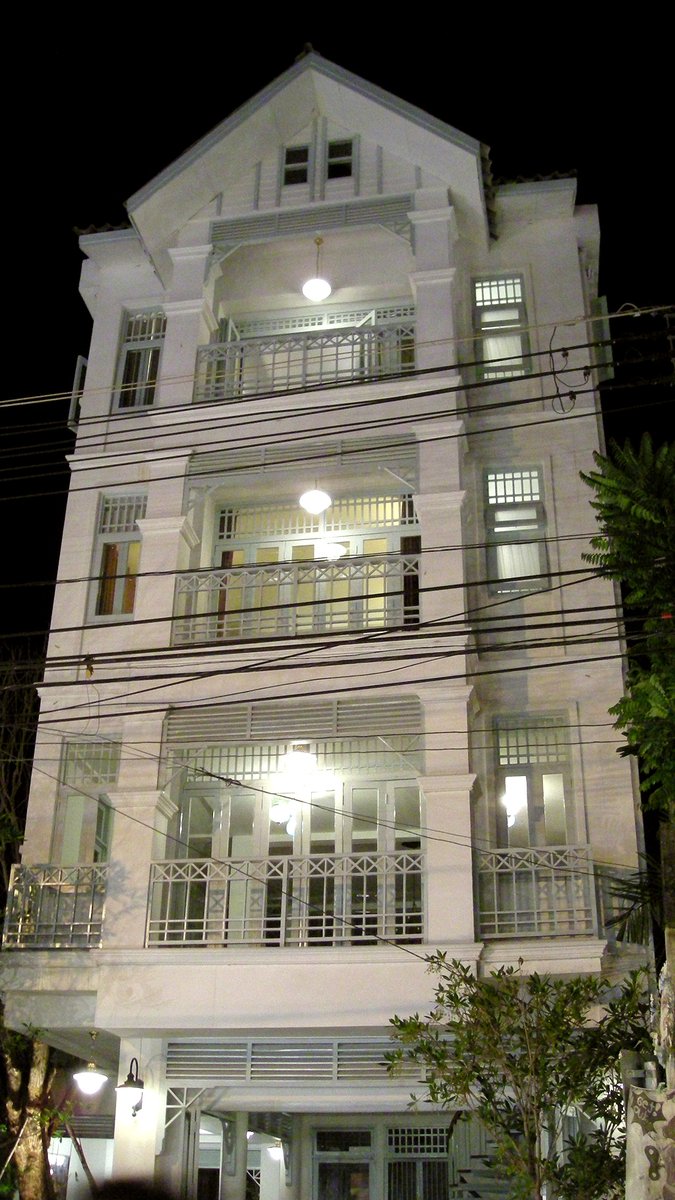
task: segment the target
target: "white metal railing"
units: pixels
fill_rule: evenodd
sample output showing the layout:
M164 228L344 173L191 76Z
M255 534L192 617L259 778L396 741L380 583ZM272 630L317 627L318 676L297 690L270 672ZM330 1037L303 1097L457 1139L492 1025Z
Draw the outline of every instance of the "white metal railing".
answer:
M51 865L13 866L8 895L3 940L4 948L91 948L100 946L106 890L107 863L66 867Z
M304 946L368 944L383 938L397 942L420 942L423 934L422 853L409 851L390 853L362 853L250 859L164 861L152 864L146 945Z
M539 848L514 848L477 851L478 898L480 935L485 939L536 936L597 935L599 931L593 865L588 845Z
M289 563L185 572L177 576L174 609L173 642L180 645L206 640L262 636L375 629L419 622L419 557L415 554L392 554L356 559L320 562Z
M378 378L414 371L415 362L415 322L408 321L402 324L378 327L368 326L357 328L250 338L198 347L194 402L219 401L272 391L278 391L343 380Z

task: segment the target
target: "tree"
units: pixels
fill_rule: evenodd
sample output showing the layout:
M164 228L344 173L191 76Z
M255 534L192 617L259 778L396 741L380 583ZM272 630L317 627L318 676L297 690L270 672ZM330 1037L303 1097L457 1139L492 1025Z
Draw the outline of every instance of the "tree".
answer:
M675 446L664 445L656 451L648 434L644 434L637 454L628 441L622 449L613 444L610 457L594 454L596 470L580 476L596 493L592 505L597 513L601 532L591 540L592 552L583 556L599 573L624 585L624 608L638 621L639 633L634 639L625 695L610 710L626 739L625 754L640 755L644 807L655 809L673 826L675 821Z
M37 1031L16 1032L5 1027L0 1003L0 1122L4 1127L6 1137L0 1170L9 1156L21 1200L52 1200L54 1193L47 1152L56 1117L51 1101L53 1069L50 1047L41 1040ZM0 750L0 908L3 912L12 864L18 861L24 825L38 705L33 681L41 676L41 655L29 646L24 655L5 648L0 668L0 716L2 739Z
M42 676L43 656L42 646L33 654L34 648L28 645L25 653L19 653L8 644L0 646L0 900L4 912L4 903L8 888L11 866L17 861L24 830L28 792L38 713L38 700L34 682Z
M554 979L536 974L527 977L514 967L501 968L485 978L476 978L468 967L439 953L428 958L429 968L437 977L433 1010L427 1015L392 1019L398 1047L388 1056L391 1071L410 1059L424 1069L426 1084L425 1100L446 1109L461 1109L478 1119L495 1142L498 1164L510 1179L513 1197L541 1200L548 1187L559 1200L610 1200L623 1195L625 1160L623 1096L618 1057L623 1047L647 1053L650 1043L647 1025L648 1004L638 972L613 993L596 977L584 976ZM577 1131L570 1129L575 1116Z
M675 963L675 497L675 447L665 444L656 450L648 434L644 435L637 453L628 441L622 449L612 443L610 456L594 455L596 470L581 476L596 494L592 504L597 514L601 532L592 539L592 552L584 556L600 573L623 584L625 609L635 620L630 645L630 663L626 679L626 694L608 711L616 717L615 727L627 738L621 753L639 756L643 808L657 813L660 819L661 880L667 973L672 981ZM667 1051L666 1066L668 1087L675 1087L675 1057ZM647 880L644 895L648 905L653 891ZM671 1031L665 1042L671 1046L675 1031Z

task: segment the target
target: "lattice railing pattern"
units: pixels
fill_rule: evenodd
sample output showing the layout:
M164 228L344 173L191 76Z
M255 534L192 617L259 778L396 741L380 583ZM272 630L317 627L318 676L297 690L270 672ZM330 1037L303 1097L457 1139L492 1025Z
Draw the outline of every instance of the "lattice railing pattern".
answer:
M219 401L267 392L297 388L340 380L378 378L413 371L415 364L415 322L410 321L398 325L301 333L283 336L258 337L199 347L196 362L195 402Z
M541 848L514 848L476 851L477 862L480 934L483 939L532 936L598 935L598 923L593 866L589 846L561 846Z
M422 855L418 852L343 854L239 860L172 860L151 865L147 945L309 946L369 943L384 938L399 942L421 940L423 929Z
M106 889L107 864L67 866L13 866L8 896L3 941L5 948L90 948L100 946Z
M185 572L177 576L173 635L174 645L206 640L384 628L402 624L414 624L419 620L418 555L392 554L331 562L290 563Z

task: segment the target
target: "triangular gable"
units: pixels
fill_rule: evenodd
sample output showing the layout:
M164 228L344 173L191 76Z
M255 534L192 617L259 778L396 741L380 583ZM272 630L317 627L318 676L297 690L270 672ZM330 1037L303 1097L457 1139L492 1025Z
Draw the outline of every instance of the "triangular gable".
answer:
M457 204L476 215L484 213L479 143L426 113L333 64L312 51L195 144L127 201L127 209L150 255L157 262L186 222L210 203L216 195L236 191L243 174L283 146L297 141L317 114L344 129L360 135L447 183Z

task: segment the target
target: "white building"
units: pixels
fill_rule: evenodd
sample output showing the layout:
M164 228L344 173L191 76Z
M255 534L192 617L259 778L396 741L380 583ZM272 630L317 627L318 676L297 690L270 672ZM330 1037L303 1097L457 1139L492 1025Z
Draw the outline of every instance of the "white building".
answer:
M604 932L593 862L634 866L638 847L630 767L616 755L606 709L622 688L613 591L581 564L594 518L580 476L600 438L593 352L599 230L594 208L576 208L573 180L491 187L488 162L475 140L310 53L129 200L131 230L83 236L82 294L95 320L80 411L22 866L13 875L2 965L9 1022L39 1025L53 1044L90 1058L89 1030L98 1031L96 1055L118 1082L135 1058L146 1088L138 1114L118 1099L112 1173L153 1175L200 1198L294 1200L483 1196L479 1133L441 1113L408 1111L413 1078L388 1079L382 1060L391 1016L425 1008L432 996L423 956L438 947L483 971L522 958L527 969L598 972L618 955ZM315 273L333 286L325 300L305 300L301 287ZM318 487L331 501L318 516L306 513L299 496Z

